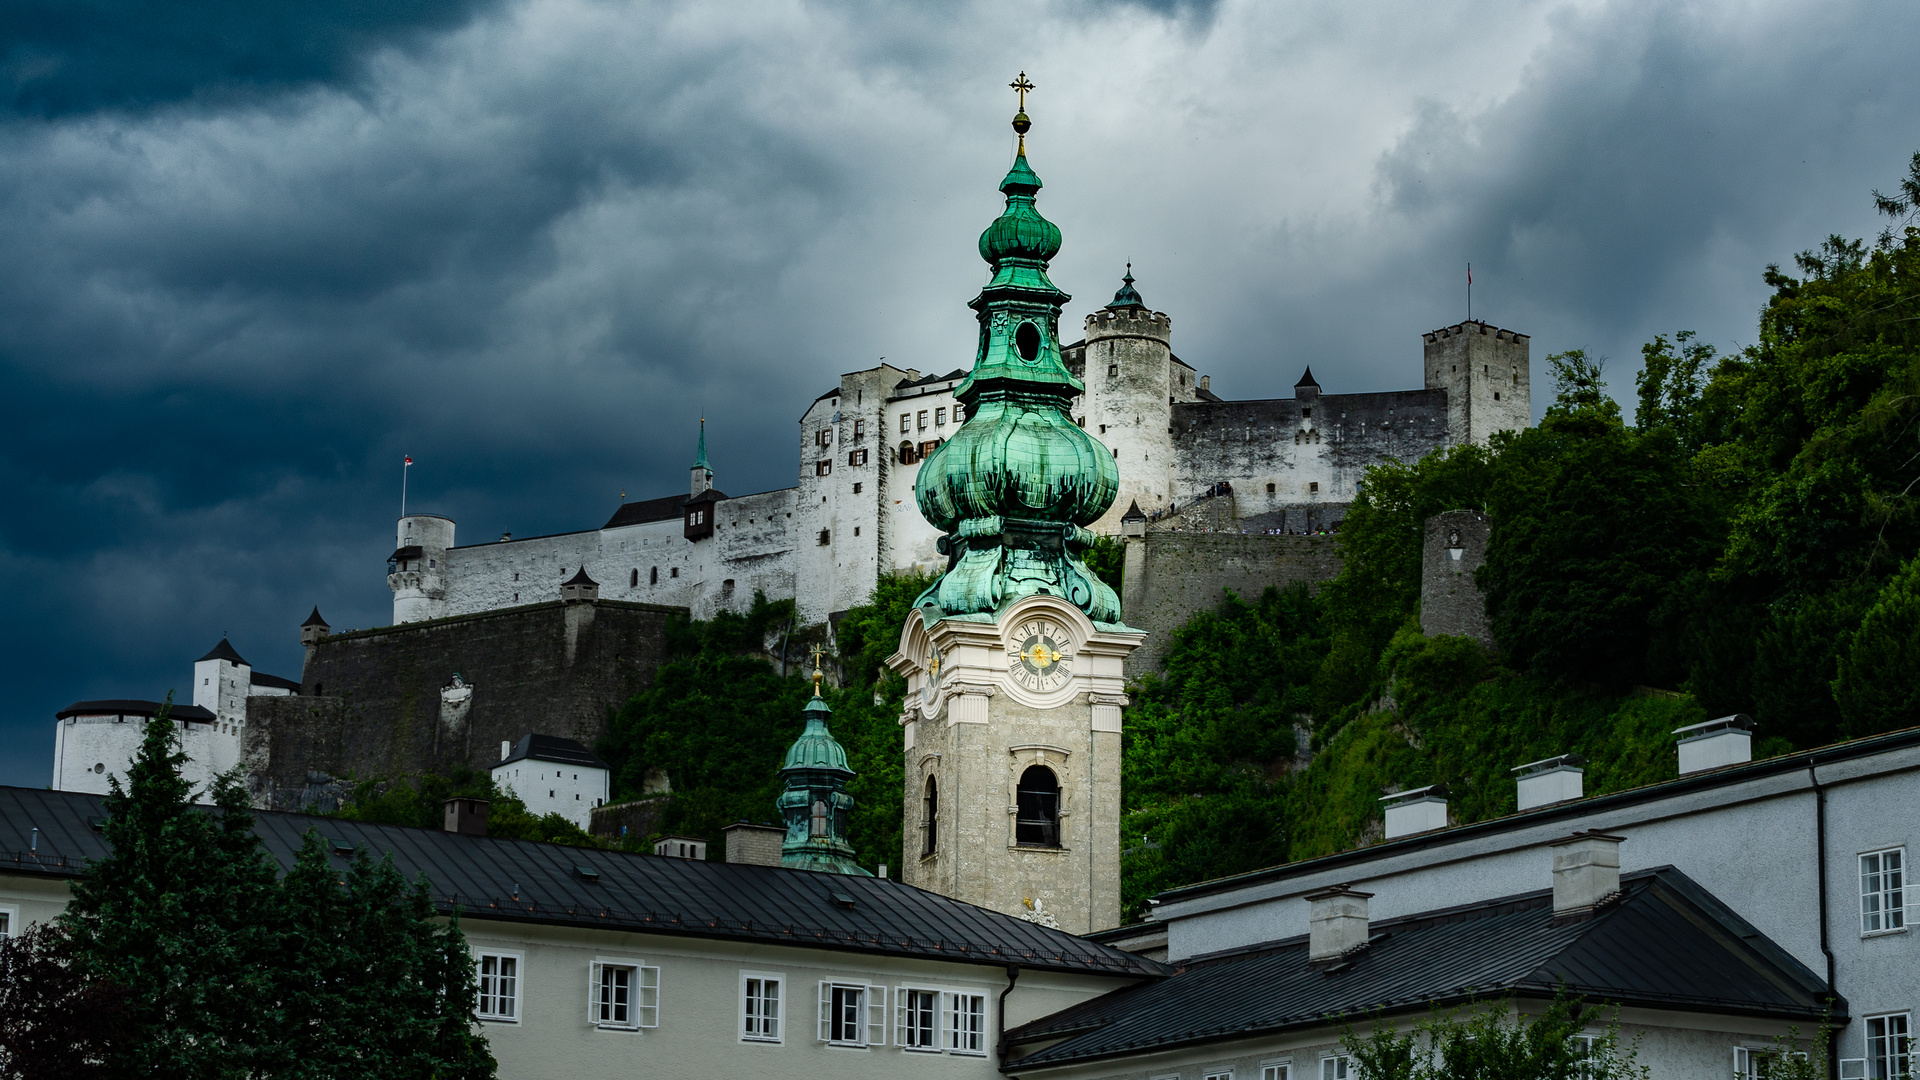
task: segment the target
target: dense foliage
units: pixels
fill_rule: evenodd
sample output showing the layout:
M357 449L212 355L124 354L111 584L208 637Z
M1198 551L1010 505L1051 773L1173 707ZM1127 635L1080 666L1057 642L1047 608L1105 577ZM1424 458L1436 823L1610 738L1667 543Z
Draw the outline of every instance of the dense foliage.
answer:
M1602 1010L1562 996L1538 1016L1517 1012L1508 1001L1495 1001L1465 1010L1440 1011L1406 1031L1378 1022L1368 1037L1360 1038L1350 1026L1343 1032L1343 1047L1367 1080L1646 1080L1651 1071L1636 1063L1634 1047L1621 1045L1613 1023L1590 1041L1577 1038L1608 1018Z
M193 806L174 725L164 712L149 725L124 787L112 780L103 832L111 852L73 886L73 901L59 920L72 970L123 992L133 1036L105 1048L111 1074L167 1078L274 1076L485 1078L494 1075L494 1063L473 1021L474 972L457 920L441 923L427 898L427 882L404 883L388 858L376 862L361 850L343 871L317 833L309 831L295 867L282 878L254 833L246 795L233 773L212 786L213 809Z
M350 797L331 816L351 820L434 829L444 828L444 802L457 796L489 800L488 835L499 838L543 841L578 846L601 846L600 842L557 812L534 816L517 796L494 785L489 774L463 766L447 774L429 772L392 781L367 780L356 784Z
M819 628L792 630L793 602L769 602L758 594L748 614L721 612L709 621L680 621L668 629L669 657L650 688L621 708L597 751L614 766L614 801L643 796L649 774L665 775L673 794L659 824L661 831L709 837L709 857L721 858L720 831L734 821L775 822L780 769L786 750L804 727L801 711L813 690L800 647L824 636ZM869 868L899 861L903 774L898 723L905 685L882 664L895 649L913 601L929 582L921 576L883 578L867 604L850 609L837 622L827 659L831 679L824 693L833 711L831 730L847 751L855 776L848 789L856 801L849 828L859 861ZM783 679L769 646L796 656Z
M125 988L104 979L89 978L75 962L70 938L58 925L36 924L17 934L0 938L0 1078L7 1080L107 1080L115 1076L114 1063L135 1036Z

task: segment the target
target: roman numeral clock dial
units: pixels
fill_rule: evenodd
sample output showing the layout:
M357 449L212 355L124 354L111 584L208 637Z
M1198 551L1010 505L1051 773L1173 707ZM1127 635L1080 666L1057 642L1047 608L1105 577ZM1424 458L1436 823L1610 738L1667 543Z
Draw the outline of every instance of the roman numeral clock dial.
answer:
M1065 651L1070 641L1064 628L1048 619L1032 619L1024 622L1015 630L1008 644L1008 663L1010 678L1033 693L1048 693L1064 687L1072 677L1071 658Z

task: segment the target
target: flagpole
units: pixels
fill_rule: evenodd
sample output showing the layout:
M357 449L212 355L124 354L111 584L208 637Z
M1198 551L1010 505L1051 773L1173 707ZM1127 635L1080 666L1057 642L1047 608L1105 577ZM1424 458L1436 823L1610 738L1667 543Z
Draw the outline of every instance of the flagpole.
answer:
M403 459L403 486L400 517L405 518L406 494L408 470L412 462L409 454Z
M1467 265L1467 317L1468 321L1472 321L1471 306L1471 289L1472 285L1471 264L1470 261Z

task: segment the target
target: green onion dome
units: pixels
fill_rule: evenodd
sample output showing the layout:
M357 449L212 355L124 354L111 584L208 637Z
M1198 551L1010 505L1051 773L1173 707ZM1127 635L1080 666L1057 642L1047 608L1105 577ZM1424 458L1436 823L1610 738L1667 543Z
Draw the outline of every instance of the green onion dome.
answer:
M1005 211L980 235L979 252L983 259L996 266L1004 260L1017 259L1048 263L1062 247L1062 235L1058 227L1040 215L1035 206L1035 195L1043 184L1028 165L1025 155L1020 155L999 188L1008 197Z
M967 422L924 461L916 488L917 501L924 517L944 533L960 532L964 521L1007 518L1083 527L1106 513L1118 493L1118 471L1112 454L1067 417L1052 394L983 392Z
M836 771L852 776L845 750L829 731L826 723L832 712L823 699L816 696L810 700L804 711L806 726L802 733L788 749L781 771L802 770Z

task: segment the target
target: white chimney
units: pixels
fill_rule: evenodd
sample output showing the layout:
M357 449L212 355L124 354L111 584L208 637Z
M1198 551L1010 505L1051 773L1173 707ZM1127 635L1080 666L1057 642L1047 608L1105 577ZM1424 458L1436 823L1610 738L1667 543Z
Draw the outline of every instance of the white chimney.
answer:
M503 740L501 744L500 760L504 761L511 755L512 749L512 742Z
M1369 940L1368 900L1374 894L1356 891L1343 884L1308 894L1304 897L1310 904L1309 962L1318 962L1334 960Z
M1751 740L1752 719L1743 713L1676 729L1673 733L1678 736L1679 774L1684 775L1735 764L1752 761Z
M1444 784L1413 789L1384 796L1380 801L1387 804L1384 809L1386 840L1445 828L1448 824L1447 807L1448 792Z
M1516 767L1512 771L1518 774L1518 810L1523 811L1538 807L1581 798L1583 794L1583 766L1587 761L1577 754L1566 754Z
M1590 830L1577 832L1566 838L1552 843L1552 870L1553 908L1556 918L1590 912L1599 903L1620 891L1619 847L1624 838Z

